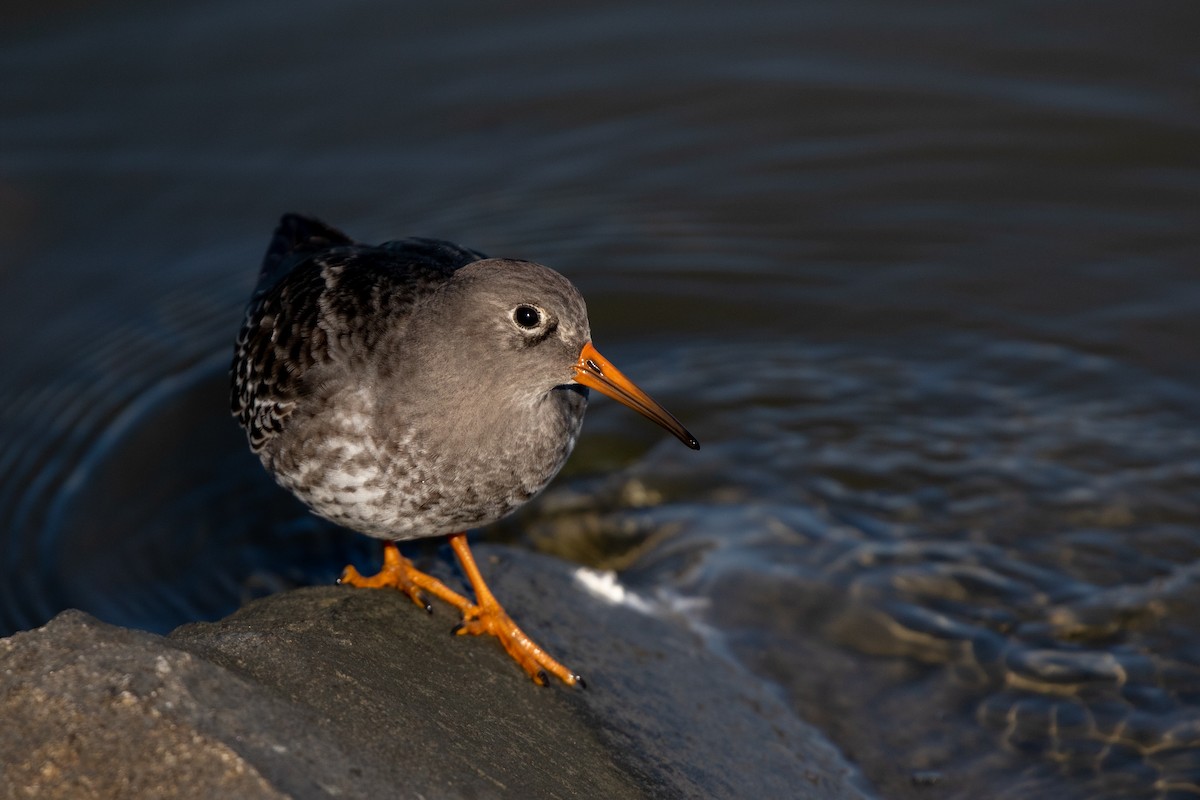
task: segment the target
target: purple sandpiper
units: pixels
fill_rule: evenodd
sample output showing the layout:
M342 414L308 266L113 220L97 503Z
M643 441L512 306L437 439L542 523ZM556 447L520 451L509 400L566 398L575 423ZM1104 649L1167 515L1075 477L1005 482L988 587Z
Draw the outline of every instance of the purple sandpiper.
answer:
M348 565L339 581L356 586L398 588L427 610L426 592L454 605L464 616L458 634L492 634L537 683L545 686L549 672L572 686L583 680L546 653L518 628L489 591L471 554L464 531L500 520L539 493L560 469L577 442L590 387L626 404L698 450L699 443L676 419L602 357L593 346L584 300L576 287L556 271L528 261L491 258L448 242L418 237L365 246L315 219L289 213L282 218L268 249L238 339L232 369L231 409L266 469L320 517L386 541L383 570L367 578ZM446 535L476 596L473 602L417 568L396 549L395 541Z

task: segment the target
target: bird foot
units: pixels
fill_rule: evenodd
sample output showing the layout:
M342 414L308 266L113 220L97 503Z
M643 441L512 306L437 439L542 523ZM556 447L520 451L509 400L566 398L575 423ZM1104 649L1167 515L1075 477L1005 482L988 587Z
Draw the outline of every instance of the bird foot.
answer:
M363 588L394 588L408 595L416 605L431 613L433 609L424 593L428 592L461 609L471 607L470 601L447 587L435 578L417 569L412 562L401 554L395 544L387 543L384 548L384 563L380 571L374 575L364 577L352 564L345 567L338 583Z
M363 577L353 566L346 566L338 583L367 588L395 588L405 593L420 607L432 610L423 593L429 593L459 609L463 614L463 621L452 630L459 635L492 635L537 684L544 686L549 683L549 675L553 675L568 685L585 688L585 680L549 655L518 627L491 594L481 576L467 545L465 534L451 535L451 543L479 598L478 604L450 589L437 579L417 569L410 560L401 555L394 543L387 543L384 548L384 565L378 574Z
M538 685L545 686L549 683L548 673L558 678L568 685L587 688L583 678L570 670L547 653L516 625L499 604L492 602L479 605L472 605L465 609L463 621L451 631L458 635L473 635L488 634L497 638L508 653Z

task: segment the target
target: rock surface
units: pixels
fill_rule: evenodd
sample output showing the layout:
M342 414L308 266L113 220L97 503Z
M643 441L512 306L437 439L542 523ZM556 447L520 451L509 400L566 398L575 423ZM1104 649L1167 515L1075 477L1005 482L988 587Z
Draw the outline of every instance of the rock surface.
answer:
M325 587L296 590L252 603L222 622L186 625L166 637L109 626L79 612L66 612L41 629L0 640L0 796L50 798L128 797L313 798L339 797L520 798L779 797L856 798L869 795L856 771L818 733L796 719L775 697L706 649L687 629L581 591L566 564L506 548L478 547L484 571L510 612L534 638L588 678L587 691L534 686L492 640L449 636L455 613L441 605L431 619L398 592Z

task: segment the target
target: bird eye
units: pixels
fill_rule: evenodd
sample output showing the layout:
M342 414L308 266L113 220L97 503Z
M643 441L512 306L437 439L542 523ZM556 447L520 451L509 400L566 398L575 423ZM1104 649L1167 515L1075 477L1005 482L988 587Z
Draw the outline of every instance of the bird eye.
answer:
M531 329L537 327L541 322L541 315L537 309L528 305L520 305L515 308L512 314L513 321L520 327L526 329Z

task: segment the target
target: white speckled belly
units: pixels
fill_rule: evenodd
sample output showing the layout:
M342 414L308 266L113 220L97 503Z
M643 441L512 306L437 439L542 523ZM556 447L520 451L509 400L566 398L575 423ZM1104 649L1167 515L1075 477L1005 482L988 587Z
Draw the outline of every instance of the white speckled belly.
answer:
M399 540L448 534L491 523L508 514L542 490L557 473L572 450L582 423L583 399L577 407L562 407L557 403L548 404L535 426L542 434L548 416L559 434L548 437L523 433L519 425L478 450L458 450L455 460L448 459L436 448L427 448L418 429L392 430L381 436L367 393L360 390L343 396L328 406L339 410L323 419L297 420L286 436L287 446L262 452L262 459L279 483L302 499L315 513L338 524L376 537ZM513 467L532 461L544 467L531 474Z

